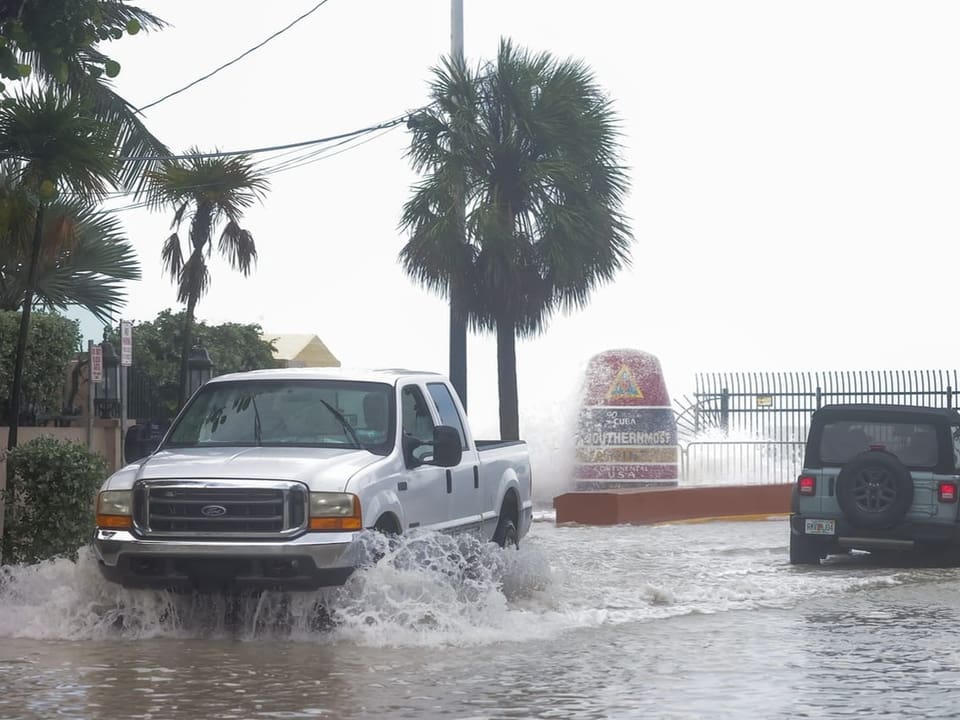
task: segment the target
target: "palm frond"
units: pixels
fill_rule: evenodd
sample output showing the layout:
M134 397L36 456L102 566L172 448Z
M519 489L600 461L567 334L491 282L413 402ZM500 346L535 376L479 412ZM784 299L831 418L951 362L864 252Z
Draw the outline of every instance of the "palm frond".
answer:
M102 199L109 188L116 184L117 166L113 153L114 140L109 128L87 115L78 100L65 97L51 90L27 90L16 96L13 102L0 106L0 157L19 158L18 181L37 188L43 180L53 182L61 190L88 200Z
M198 299L206 293L209 286L210 279L209 270L202 253L194 251L182 266L178 291L178 302L188 303L191 298Z
M123 306L125 298L124 282L141 279L140 264L133 246L125 236L121 224L117 218L75 199L56 199L45 208L41 250L34 301L41 306L63 309L73 305L83 306L100 320L109 320ZM17 223L20 239L15 245L17 255L6 258L0 265L3 281L0 293L0 308L15 309L21 307L26 294L29 248L36 208L30 208L26 221Z
M232 267L241 271L244 276L248 276L254 263L257 259L257 252L252 234L248 230L241 228L238 222L231 219L224 228L219 241L219 253L226 258Z
M164 272L170 276L173 281L179 283L184 262L181 247L181 242L178 233L174 231L165 241L161 253L161 258Z

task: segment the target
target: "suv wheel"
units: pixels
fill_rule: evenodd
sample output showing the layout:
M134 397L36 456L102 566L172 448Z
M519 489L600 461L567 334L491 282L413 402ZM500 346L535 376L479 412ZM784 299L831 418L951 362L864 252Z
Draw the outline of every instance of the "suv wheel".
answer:
M858 454L843 467L837 478L837 501L844 514L852 525L866 529L879 529L891 527L900 521L913 502L913 483L909 471L893 454L880 450L870 450Z
M819 565L821 557L819 549L805 536L797 534L791 533L790 537L789 554L790 564L795 565Z

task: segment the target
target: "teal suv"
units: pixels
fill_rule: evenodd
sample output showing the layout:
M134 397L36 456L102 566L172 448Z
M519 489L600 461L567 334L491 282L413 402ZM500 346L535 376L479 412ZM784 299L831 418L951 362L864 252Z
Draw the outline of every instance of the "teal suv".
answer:
M960 414L952 409L877 404L827 405L813 414L805 448L804 468L793 489L790 523L790 563L815 566L827 555L851 550L882 551L916 551L944 549L960 544L960 523L958 519L960 475Z

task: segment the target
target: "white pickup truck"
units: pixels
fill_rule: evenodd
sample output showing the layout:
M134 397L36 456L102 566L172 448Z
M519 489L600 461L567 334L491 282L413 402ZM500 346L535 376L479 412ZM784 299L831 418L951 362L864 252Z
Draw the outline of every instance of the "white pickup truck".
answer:
M104 577L123 586L205 590L273 588L298 591L343 584L363 558L361 532L369 529L397 535L416 528L448 532L472 532L502 545L516 545L532 524L531 471L526 443L474 441L456 393L444 376L400 370L358 371L320 368L253 371L216 377L195 394L152 454L119 470L105 481L98 496L94 548Z

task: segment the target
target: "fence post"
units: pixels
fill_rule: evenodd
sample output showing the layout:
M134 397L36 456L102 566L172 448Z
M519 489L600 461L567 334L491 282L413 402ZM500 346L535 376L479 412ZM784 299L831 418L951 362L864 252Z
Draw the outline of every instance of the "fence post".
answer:
M822 390L820 386L816 386L816 409L820 409L822 401Z
M727 388L723 388L721 391L721 426L725 435L728 434L729 426L729 393Z
M947 401L946 405L948 409L952 408L952 399L953 393L952 388L949 384L946 389L947 397L946 399Z

